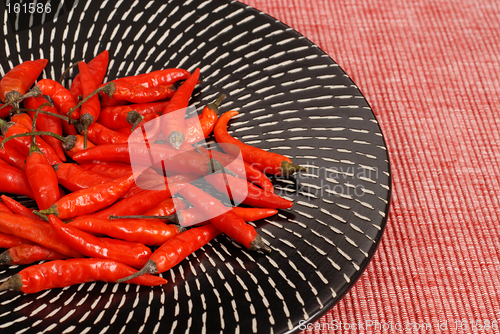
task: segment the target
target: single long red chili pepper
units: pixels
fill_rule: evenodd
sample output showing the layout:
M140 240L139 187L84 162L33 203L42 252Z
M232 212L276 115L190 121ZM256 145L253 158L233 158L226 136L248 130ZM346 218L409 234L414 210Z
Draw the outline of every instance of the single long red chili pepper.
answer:
M26 168L25 159L26 161L26 156L18 151L13 145L12 147L12 143L4 143L4 149L0 148L0 159L6 162L12 166L24 171ZM3 141L4 139L1 135L0 137L0 141Z
M123 133L118 132L110 129L99 123L93 123L86 129L87 133L87 137L90 141L96 145L109 144L126 144L128 141L130 133L128 135ZM83 128L82 131L86 131Z
M160 70L134 76L130 76L117 79L111 81L114 85L114 91L109 99L106 95L102 95L103 99L102 106L115 105L115 101L126 101L134 103L145 103L159 101L171 98L175 91L174 84L181 80L187 79L190 75L188 71L178 68Z
M0 167L2 170L0 173L0 192L18 195L23 195L28 197L34 200L34 195L30 187L30 185L25 172L12 166L0 159Z
M134 181L134 175L122 178L107 183L96 185L92 187L70 193L63 197L48 209L39 211L40 213L48 215L53 214L61 219L66 219L92 213L102 209L116 202L130 187Z
M15 236L26 239L60 253L73 257L81 257L82 255L62 241L55 233L48 223L40 220L33 219L19 215L0 212L0 232L14 235Z
M4 136L4 140L15 135L27 134L31 130L22 125L10 122L6 123L6 122L0 119L0 126ZM52 165L57 164L62 162L58 156L54 151L50 145L44 141L41 137L37 136L36 139L36 144L44 154L48 162ZM31 141L28 135L23 137L14 138L10 142L19 152L27 157L29 153L30 149Z
M147 261L151 254L151 249L141 243L125 241L123 240L107 238L99 238L91 234L81 230L73 226L64 223L53 215L49 215L49 223L59 237L66 243L82 254L89 257L102 258L115 260L131 266L135 268L142 268Z
M52 167L48 162L44 154L39 150L34 142L26 161L26 175L35 198L38 208L42 210L49 208L60 198L58 179Z
M117 282L119 278L136 273L135 269L120 262L112 260L91 258L81 258L77 259L55 260L25 268L0 285L0 291L5 290L11 290L20 291L24 293L36 293L47 289L60 288L78 284L97 281L110 282ZM159 286L167 283L167 280L161 277L152 275L143 275L125 282L126 283L148 286Z
M88 215L89 217L102 218L107 218L111 215L138 215L152 208L166 199L179 192L179 191L185 185L181 184L171 184L163 186L167 189L165 190L147 190L121 200L108 208L92 214Z
M270 208L255 208L237 207L233 207L232 210L233 212L247 222L255 221L266 218L270 217L278 213L278 210Z
M72 157L77 153L81 151L84 151L86 148L84 148L84 143L85 139L83 135L79 135L79 134L75 136L77 138L74 146L72 149L68 150L65 151L68 156ZM90 141L88 139L87 142L87 148L89 148L97 146L96 145Z
M99 54L94 58L88 62L88 68L91 75L95 83L98 85L102 83L107 71L108 63L109 65L109 51L105 50ZM76 100L79 100L82 95L82 82L81 75L82 74L78 73L73 80L69 89L71 93Z
M6 103L17 99L28 92L29 88L33 85L47 64L48 60L44 59L37 59L39 60L25 61L11 69L4 75L0 81L0 100Z
M29 243L32 242L26 239L22 238L9 234L0 232L0 248L8 248L23 244Z
M41 218L33 213L33 209L30 209L26 207L22 204L12 198L9 197L5 195L1 195L1 198L5 205L9 208L12 213L17 214L34 219L39 220L41 220Z
M94 81L90 71L86 63L80 61L78 65L81 77L82 95L84 99L88 97L85 103L82 104L80 111L80 124L83 128L82 132L83 132L85 140L84 141L84 148L88 147L86 139L88 127L92 125L98 118L101 110L99 99L97 94L92 95L98 86ZM93 143L98 144L94 140Z
M110 106L102 108L97 122L111 129L116 130L127 127L136 122L139 117L137 115L144 117L145 115L152 114L160 114L169 102L170 101L163 101L161 102L155 102L138 104L115 106Z
M31 264L35 262L69 258L67 255L61 254L52 250L39 245L33 244L21 244L16 246L11 247L7 250L1 253L0 254L0 265L22 265Z
M200 70L198 67L181 86L177 90L172 97L169 103L162 112L162 133L164 137L174 148L179 149L185 139L186 126L185 125L185 117L190 98L197 83L200 75Z
M272 193L260 188L245 180L240 178L237 178L231 175L220 173L214 173L205 176L205 179L220 192L228 196L239 203L242 203L250 206L264 208L283 209L287 209L293 206L293 202L283 198L276 194Z
M114 179L118 178L132 175L133 173L132 167L128 164L124 163L84 163L79 165L82 168L100 175L105 177Z
M228 208L226 207L218 200L197 187L187 183L179 193L203 213L208 220L218 229L242 245L251 250L268 253L271 249L265 244L260 236L252 225L248 224L241 218Z
M269 178L265 174L248 163L242 160L235 157L216 150L210 150L210 151L203 147L199 147L200 152L205 155L213 158L220 162L225 168L237 174L240 178L245 179L259 186L263 189L269 192L274 192L274 187L272 183ZM231 144L222 144L226 147Z
M146 274L162 273L172 268L178 264L188 256L205 245L210 241L221 233L220 231L211 224L208 224L203 226L192 228L181 233L170 239L157 249L153 253L143 268L136 273L118 280L120 282L128 280Z
M36 125L37 129L41 131L45 131L55 133L61 136L63 135L63 126L60 118L55 117L41 112L38 116ZM66 159L65 152L61 141L53 137L49 136L42 136L42 139L48 143L53 149L61 161L65 163ZM28 109L35 110L48 101L45 97L31 97L24 100L23 103L24 107ZM59 114L56 108L52 106L44 106L41 110L55 114ZM36 111L27 110L28 114L33 118Z
M59 184L71 191L75 191L85 189L96 185L110 182L114 180L114 179L107 177L101 175L85 169L79 165L72 163L64 163L57 165L53 166L53 168L57 177Z
M41 93L41 95L46 95L50 97L57 108L61 115L68 116L74 119L79 119L80 114L79 109L77 106L78 103L68 89L67 89L55 80L49 79L43 79L37 82L34 89L38 89ZM71 115L67 115L70 113L71 111Z
M190 174L180 174L168 177L164 177L158 174L154 173L142 173L136 180L134 184L123 196L123 198L127 198L132 196L141 192L153 190L164 190L166 185L178 184L190 182L197 180L199 177L198 175Z
M230 145L226 146L225 152L237 157L241 150L241 153L243 160L265 173L287 176L294 174L295 172L307 170L306 168L293 164L289 158L277 153L266 151L256 147L242 143L242 142L232 137L227 131L227 126L230 119L234 116L238 114L238 111L228 111L219 118L215 126L214 131L215 138L218 143L228 143L236 146L240 149L236 149Z
M179 226L172 224L164 224L167 221L146 219L119 219L113 220L98 218L83 218L74 220L67 225L69 225L92 234L105 235L122 240L141 243L148 246L159 246L180 232Z

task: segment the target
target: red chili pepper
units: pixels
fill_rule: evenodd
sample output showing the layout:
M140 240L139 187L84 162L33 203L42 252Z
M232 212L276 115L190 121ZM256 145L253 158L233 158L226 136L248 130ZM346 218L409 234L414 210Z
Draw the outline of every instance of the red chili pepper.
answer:
M185 139L185 134L186 130L185 121L186 110L189 104L189 101L200 76L200 71L198 67L181 86L177 90L172 97L169 104L165 108L163 111L162 122L162 133L164 137L174 148L179 149ZM166 114L171 114L167 116Z
M263 173L248 163L242 160L230 155L214 150L210 150L210 151L203 147L199 147L201 153L206 156L209 156L220 162L224 167L238 175L240 178L245 179L259 186L266 191L274 193L274 187L272 183L268 177ZM223 144L223 147L226 147L231 144Z
M101 84L106 74L109 61L109 51L105 50L99 54L94 58L88 62L88 68L93 80L97 85ZM69 90L72 94L75 99L79 100L82 95L82 86L81 75L82 74L78 73L73 80Z
M9 105L10 106L2 107L5 105L1 104L0 105L0 118L6 118L10 116L10 113L13 109L13 107Z
M182 210L186 208L186 203L182 199L176 198L168 198L142 214L148 216L169 216L173 214L177 211Z
M65 259L69 257L59 253L52 250L39 245L33 244L21 244L16 246L11 247L7 250L1 253L0 254L0 265L22 265L31 264L35 262L42 261L54 260L59 259Z
M60 118L55 117L47 114L39 113L36 126L39 131L45 131L55 133L61 136L63 135L63 126ZM66 159L65 152L61 141L53 137L49 136L42 136L42 139L48 143L53 149L61 161L65 163ZM23 103L24 107L30 109L35 110L43 104L49 101L43 97L31 97L24 100ZM41 110L56 114L58 114L56 107L44 106ZM28 114L33 118L35 113L34 111L28 111Z
M64 242L58 237L48 223L39 220L33 219L19 215L0 212L0 232L13 235L22 238L29 240L40 245L71 257L81 257L82 255Z
M24 171L26 168L25 159L26 161L26 156L22 154L13 146L12 147L12 143L9 142L4 144L4 149L0 148L0 159L6 162L12 166ZM0 141L3 141L4 139L1 135L0 137Z
M12 213L12 212L9 208L4 202L5 201L0 201L0 212L5 212ZM2 195L3 196L7 197L8 196Z
M278 213L278 210L269 208L251 208L237 207L233 207L232 210L234 213L243 219L247 222L255 221L266 218L270 217Z
M67 224L69 225L92 234L105 235L115 238L131 242L136 242L151 246L159 246L180 232L179 227L173 224L166 224L164 220L140 219L119 219L113 220L98 218L83 217L75 220Z
M18 195L23 195L33 199L35 198L31 188L25 172L10 165L2 160L0 160L0 167L2 170L0 173L0 192Z
M122 198L127 198L137 194L141 192L153 190L164 190L166 185L185 183L191 182L197 180L199 177L193 174L179 174L174 176L164 177L159 175L155 173L142 173L136 180L134 184L127 192Z
M32 149L27 157L26 168L26 175L35 198L37 205L40 210L44 210L50 207L60 199L60 196L58 180L53 168L48 162L44 154L38 149L36 145L32 145Z
M102 209L116 202L130 187L134 181L134 176L129 176L127 177L118 179L114 181L102 184L96 185L92 187L73 192L63 197L48 209L39 211L40 213L48 215L53 214L61 219L66 219L92 213Z
M230 119L239 113L236 111L230 111L225 113L220 117L215 126L214 131L215 138L218 143L228 143L236 146L240 149L235 149L235 146L227 145L225 149L226 153L234 156L238 156L241 150L243 160L265 173L287 176L291 175L298 171L303 171L307 169L300 166L294 165L290 159L280 154L263 150L262 149L245 144L231 136L227 131L227 125Z
M90 141L96 145L109 144L126 144L128 141L130 133L128 134L124 134L110 129L99 123L93 123L88 127L87 132L87 137Z
M78 66L80 72L83 98L89 98L82 105L80 111L80 124L83 128L84 138L87 134L87 130L98 118L101 110L99 99L97 94L93 95L96 90L98 85L94 81L91 73L86 63L84 62L79 62ZM86 139L84 142L84 149L87 145ZM96 145L95 141L93 141Z
M31 130L22 125L10 122L6 123L2 120L0 120L0 125L5 138L3 139L5 140L15 135L26 134ZM48 162L52 165L57 164L62 162L49 144L46 143L41 137L37 136L36 139L36 144L44 154ZM23 137L14 138L9 141L19 152L27 157L29 153L31 141L28 135Z
M117 106L110 106L102 108L97 122L111 129L116 130L123 128L127 128L136 122L140 118L150 114L160 114L169 102L170 101L164 101L162 102L156 102L137 104Z
M66 153L68 156L72 157L77 153L85 150L84 145L84 136L78 134L76 137L77 138L74 146L71 150L67 150ZM91 142L92 141L87 140L87 148L91 148L97 146Z
M115 260L131 266L135 268L142 268L149 258L151 254L151 250L143 244L135 242L130 242L117 239L105 238L98 238L73 226L64 223L53 215L49 215L49 223L59 237L66 243L82 254L89 257L102 258Z
M153 144L145 145L137 143L130 143L128 144L117 144L101 145L76 153L72 159L81 164L87 161L110 161L131 163L131 156L134 160L134 165L139 165L150 166L154 163L153 168L163 162L159 168L163 168L166 171L178 174L178 173L204 175L208 174L210 158L199 154L194 151L184 151L180 152L168 146L157 144Z
M117 282L119 278L132 274L137 271L133 268L124 264L113 260L89 258L81 258L79 259L55 260L32 266L25 268L0 285L0 290L11 290L20 291L26 293L34 293L49 289L65 287L78 284L97 281L110 282ZM151 275L144 275L125 282L128 283L149 286L157 286L168 283L163 277Z
M190 73L183 69L174 68L172 69L166 69L138 75L121 78L111 81L115 87L114 91L111 96L111 100L104 94L102 106L114 105L113 100L124 101L135 103L145 103L159 101L171 98L175 91L174 84L178 81L186 79Z
M32 119L27 113L16 113L18 114L14 114L11 118L11 122L22 125L28 129L32 129L33 120ZM35 127L35 131L37 131L36 129Z
M61 185L67 189L72 192L88 188L96 185L110 182L114 180L114 179L109 178L85 169L79 165L72 163L65 163L53 166L56 175L59 183Z
M44 59L40 59L36 60L23 62L7 72L0 81L0 98L3 102L8 103L13 100L15 100L27 93L30 88L35 82L47 64L48 60Z
M132 175L133 173L132 167L128 164L124 163L120 163L115 163L86 163L78 165L82 168L100 175L105 177L114 179L118 178Z
M285 199L276 194L272 193L260 188L245 180L228 174L218 173L214 173L205 176L205 179L220 192L228 196L239 203L242 203L250 206L264 208L283 209L287 209L293 206L293 202Z
M17 201L5 195L1 195L1 198L5 205L9 208L12 213L38 220L41 220L41 218L33 213L33 209L30 209L26 207Z
M98 218L107 218L112 215L137 215L141 214L157 205L166 199L177 193L185 185L181 184L170 184L165 186L167 190L147 190L136 194L130 197L121 200L108 208L87 216Z
M264 252L270 252L271 249L265 244L260 236L252 225L248 224L241 218L228 208L224 206L221 202L202 190L190 184L186 184L185 186L179 193L203 213L215 227L247 248L253 250Z
M204 246L211 240L220 234L221 232L211 224L208 224L203 226L192 228L181 233L170 239L157 249L153 253L150 258L142 269L136 273L118 280L119 283L139 276L145 274L163 273L177 265L189 255Z
M0 232L0 248L8 248L23 244L30 243L30 241L26 239L22 238L9 234ZM1 211L4 212L6 211Z
M36 83L36 87L41 91L42 95L46 95L50 97L60 114L68 117L71 111L71 118L75 119L79 119L80 113L79 109L77 106L77 102L69 90L56 81L51 79L42 79Z

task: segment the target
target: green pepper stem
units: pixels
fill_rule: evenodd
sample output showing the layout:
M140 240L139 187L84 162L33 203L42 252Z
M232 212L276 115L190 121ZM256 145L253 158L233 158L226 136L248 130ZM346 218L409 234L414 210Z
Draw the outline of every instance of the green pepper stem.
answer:
M44 131L36 131L34 132L29 132L13 135L4 139L0 143L0 148L2 149L4 148L4 144L10 140L13 139L21 137L38 136L51 136L63 142L63 145L70 145L73 141L73 145L74 147L74 142L76 142L76 136L72 136L72 135L65 137L62 136L52 132Z
M226 96L225 94L221 94L216 100L211 103L208 104L207 107L214 111L217 115L218 113L218 109L223 100Z
M82 60L78 61L68 67L62 74L59 80L59 83L62 84L62 81L63 83L65 77L69 72L71 70L78 65L81 61Z
M114 91L115 87L114 83L110 82L105 85L98 88L91 93L83 99L75 106L68 111L67 116L70 117L73 112L79 108L80 106L86 102L96 94L103 92L108 95L112 95Z

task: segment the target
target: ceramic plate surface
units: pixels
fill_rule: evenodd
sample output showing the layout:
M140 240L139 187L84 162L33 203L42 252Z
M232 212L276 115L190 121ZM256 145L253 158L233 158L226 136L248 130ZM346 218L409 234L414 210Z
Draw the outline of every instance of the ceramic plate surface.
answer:
M52 12L45 15L18 15L2 10L5 53L0 56L0 75L24 60L43 58L50 60L42 77L58 78L68 65L80 59L89 60L104 50L110 50L108 80L169 67L181 67L192 71L197 67L201 68L202 82L194 93L193 104L199 110L222 93L227 95L219 111L239 110L241 116L228 124L232 134L246 143L289 156L294 162L308 167L308 171L286 180L273 179L277 193L294 201L294 206L269 219L254 222L258 231L274 251L268 255L249 252L222 235L163 275L169 280L169 285L152 288L123 284L89 283L27 295L9 291L0 292L0 331L11 333L270 333L298 332L327 311L351 288L368 264L382 236L389 208L391 182L388 156L382 133L371 109L357 87L340 67L320 49L294 30L273 18L239 2L222 0L190 1L99 1L52 2ZM0 280L4 281L23 267L0 268ZM64 84L70 84L72 72Z

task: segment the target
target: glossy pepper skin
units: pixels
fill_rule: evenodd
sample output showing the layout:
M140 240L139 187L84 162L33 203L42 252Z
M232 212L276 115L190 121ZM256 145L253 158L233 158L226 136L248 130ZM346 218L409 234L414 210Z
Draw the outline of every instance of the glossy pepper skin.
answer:
M0 159L17 168L24 171L26 167L26 162L25 164L26 157L27 156L21 153L9 142L8 142L4 144L4 149L0 148ZM1 135L0 138L0 142L4 140L4 139Z
M0 212L0 232L13 235L22 238L29 240L40 245L71 257L81 257L82 255L62 241L55 233L48 223L39 220L33 219L19 215Z
M7 103L12 100L18 98L27 93L29 89L35 82L49 61L45 59L39 59L37 60L23 62L7 72L0 81L0 100Z
M197 208L215 227L248 249L266 253L270 252L271 249L265 244L257 233L252 225L248 224L241 218L228 208L223 205L220 201L193 185L187 184L179 193Z
M26 207L17 201L5 195L1 195L1 198L5 205L9 208L12 213L17 214L34 219L39 220L41 220L41 218L33 213L33 210Z
M141 243L148 246L159 246L180 232L179 226L172 224L165 224L166 220L140 219L115 219L111 220L101 218L83 217L80 219L76 219L67 224L89 233L101 235L105 235L122 240Z
M113 260L90 258L79 258L77 259L57 260L51 261L36 265L27 267L11 277L7 281L0 285L0 290L11 290L20 291L26 293L36 293L47 289L60 288L78 284L97 281L108 282L117 282L120 278L135 273L135 269L122 263ZM149 286L158 286L168 283L165 279L157 276L149 275L143 275L125 282L128 283Z
M59 200L47 210L41 210L40 212L47 215L52 214L61 219L66 219L92 213L104 208L114 203L130 188L134 181L134 175L122 178L107 183L95 185L95 186L70 193L63 197Z
M50 97L60 114L66 116L71 116L71 118L78 120L80 115L79 107L73 110L71 110L77 106L77 102L69 90L56 81L51 79L42 79L36 83L36 87L41 91L42 95L46 95ZM71 115L67 115L71 112Z
M111 259L118 261L136 268L141 268L147 261L151 254L151 250L146 246L140 243L108 238L99 238L94 236L71 225L66 224L53 215L48 215L49 223L57 235L66 243L77 251L86 256L90 257Z
M226 153L234 156L238 156L240 151L244 161L265 173L286 176L291 175L298 171L307 170L303 167L294 165L289 158L277 153L266 151L256 147L242 143L242 142L232 137L227 131L227 126L230 119L239 113L236 111L230 111L223 114L218 120L214 129L214 134L218 143L224 143L233 144L240 149L236 149L228 144L225 149Z
M95 83L98 85L102 83L107 71L107 69L109 62L109 50L104 50L94 58L88 62L88 69ZM82 95L82 86L81 75L82 74L78 73L73 80L69 89L75 100L79 100Z
M84 143L85 139L83 135L81 135L77 134L76 137L77 139L75 145L72 149L65 151L68 156L72 157L77 153L85 150L86 148L84 148ZM90 148L95 147L96 145L90 141L88 139L87 142L87 148Z
M82 98L89 98L81 105L80 110L79 122L83 128L82 130L85 138L88 127L92 125L99 117L101 107L100 106L99 98L97 94L92 95L98 86L94 81L88 66L85 62L79 62L78 65L81 77ZM84 142L84 146L88 143Z
M107 183L113 181L113 178L106 177L83 168L79 165L72 163L65 163L53 166L58 182L61 185L72 192L84 189L100 184Z
M31 189L34 195L38 208L42 210L49 208L60 198L58 179L52 167L48 162L44 154L40 151L35 150L29 154L26 163L26 175Z
M162 273L172 268L183 260L192 253L205 245L211 240L220 234L221 232L212 225L208 224L203 226L192 228L181 233L170 239L157 249L155 250L146 264L140 271L130 276L120 279L119 282L125 281L131 278L146 274Z
M287 209L293 207L293 202L285 199L276 194L260 188L245 180L228 174L224 175L221 173L215 173L205 176L205 179L220 192L227 195L232 199L240 203L255 207L279 209Z
M27 177L25 172L10 165L2 160L0 160L0 166L1 170L0 175L0 192L19 195L23 195L28 197L34 200L35 197L32 191Z
M11 247L7 250L0 254L0 265L22 265L31 264L35 262L41 261L45 261L59 259L65 259L69 257L59 253L52 250L39 245L33 244L21 244L16 246Z
M172 97L169 104L165 108L162 113L162 126L161 130L163 135L175 149L179 149L185 139L186 132L185 117L190 98L197 83L200 75L200 71L198 67L181 86L177 90Z
M137 104L114 106L110 106L102 108L100 114L99 118L97 122L111 129L116 130L129 127L131 124L128 120L131 114L134 115L134 111L139 115L143 117L149 114L157 114L162 112L164 108L168 105L169 101L163 101L161 102L156 102Z
M29 240L22 238L9 234L0 232L0 248L8 248L23 244L32 243Z

